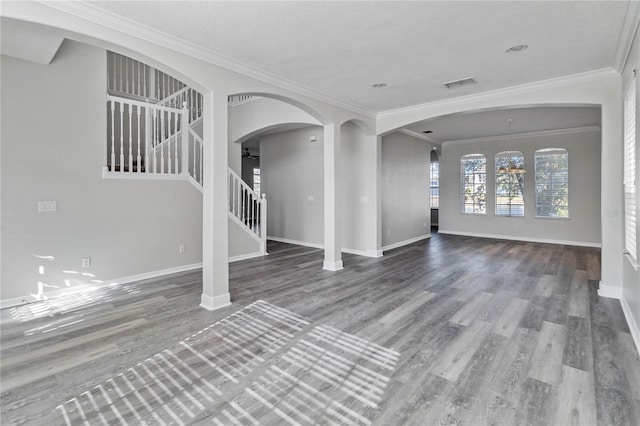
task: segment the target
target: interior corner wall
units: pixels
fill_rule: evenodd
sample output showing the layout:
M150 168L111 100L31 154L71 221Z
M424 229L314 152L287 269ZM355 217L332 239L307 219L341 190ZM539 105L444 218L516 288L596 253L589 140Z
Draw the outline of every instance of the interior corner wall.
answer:
M634 337L636 348L640 350L640 268L636 269L631 263L629 259L625 256L623 260L623 281L622 298L621 302ZM638 28L626 63L623 69L623 90L625 90L633 76L633 70L640 71L640 28ZM640 120L637 118L640 111L640 76L636 76L636 155L638 160L640 157L640 148L638 150L640 138ZM640 182L640 168L636 167L636 182ZM636 226L636 230L640 235L640 227L637 222ZM637 198L637 205L640 205L639 201ZM635 240L640 242L640 237Z
M324 243L324 202L323 149L323 129L317 125L305 128L265 136L260 139L261 191L266 195L267 203L267 236L283 240L321 247ZM311 136L315 136L316 141L310 142Z
M586 132L540 137L518 138L511 141L477 142L461 144L445 143L440 161L440 232L537 241L542 241L591 246L598 246L601 242L601 210L600 167L601 135L599 131ZM548 219L535 217L534 150L551 147L564 148L568 150L569 174L569 219ZM495 215L495 173L493 173L496 153L509 150L523 151L526 171L525 178L525 217L503 217ZM485 154L487 161L487 214L460 214L460 159L464 155L473 153Z
M341 127L341 179L343 220L342 221L342 244L344 249L359 253L365 253L375 248L368 240L368 235L376 224L375 217L371 214L369 206L373 199L370 195L375 191L375 180L370 177L375 175L375 158L376 144L371 142L356 124L348 122Z
M189 183L182 181L103 180L101 176L102 167L106 162L106 55L104 50L66 40L50 65L40 65L2 56L1 129L2 152L1 177L1 218L2 284L0 299L9 299L43 295L75 285L88 284L202 263L202 194ZM40 200L57 200L57 212L38 213L37 206ZM91 267L82 268L82 257L91 257ZM179 254L178 245L185 245L186 251Z
M399 132L395 132L382 137L381 181L382 189L382 244L383 248L402 244L430 236L429 171L430 152L434 145Z

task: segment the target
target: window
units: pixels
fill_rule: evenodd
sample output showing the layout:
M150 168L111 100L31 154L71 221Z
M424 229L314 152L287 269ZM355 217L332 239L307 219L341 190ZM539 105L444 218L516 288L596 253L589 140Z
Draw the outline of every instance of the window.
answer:
M637 200L636 167L637 163L636 152L636 113L635 96L636 88L635 79L632 79L625 93L624 106L624 188L625 236L625 249L636 263L638 259L637 254Z
M261 193L260 182L260 168L253 168L253 189L256 193L260 194Z
M439 161L430 161L430 205L432 209L439 208Z
M499 152L495 158L496 180L496 207L495 214L499 216L524 216L524 182L525 174L521 173L501 173L499 169L506 170L510 165L522 168L524 167L524 157L522 152L517 151Z
M568 174L568 153L566 149L554 148L548 148L539 150L535 152L535 196L536 216L548 218L568 218L569 214L568 203L569 199Z
M486 157L481 154L472 154L461 157L461 212L473 214L486 214Z

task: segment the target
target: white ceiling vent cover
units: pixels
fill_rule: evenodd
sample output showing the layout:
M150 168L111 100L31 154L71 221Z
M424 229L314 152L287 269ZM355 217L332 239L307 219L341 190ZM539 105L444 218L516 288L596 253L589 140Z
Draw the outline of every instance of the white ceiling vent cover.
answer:
M474 77L470 77L457 80L456 80L443 83L442 84L449 89L463 86L465 85L477 83L477 82Z

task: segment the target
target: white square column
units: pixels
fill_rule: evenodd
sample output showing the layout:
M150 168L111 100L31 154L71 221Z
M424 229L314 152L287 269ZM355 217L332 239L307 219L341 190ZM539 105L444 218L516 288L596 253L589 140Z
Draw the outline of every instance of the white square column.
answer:
M340 165L341 135L341 129L339 125L333 124L328 124L324 126L324 243L325 257L323 265L323 269L333 271L337 271L343 269L343 262L341 256L342 245L341 232L342 222L340 200L341 202L340 177L341 170Z
M200 306L208 310L214 310L230 305L228 250L228 203L227 199L228 149L228 99L226 93L210 92L204 95L203 134L204 145L203 150L203 288Z

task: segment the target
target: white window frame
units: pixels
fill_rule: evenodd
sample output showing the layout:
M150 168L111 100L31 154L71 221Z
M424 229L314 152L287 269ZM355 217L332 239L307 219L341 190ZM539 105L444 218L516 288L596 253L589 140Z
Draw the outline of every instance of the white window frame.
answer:
M636 82L634 76L629 83L624 95L624 177L623 181L624 191L624 224L625 254L629 257L634 268L638 269L638 188L637 183L638 161L636 147L637 141L636 124Z
M430 161L430 209L439 209L439 161ZM438 192L434 196L434 190Z

